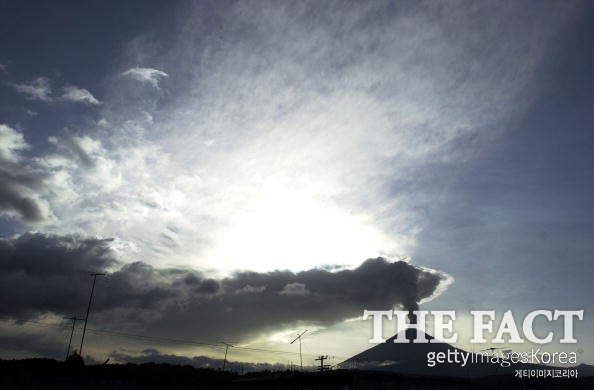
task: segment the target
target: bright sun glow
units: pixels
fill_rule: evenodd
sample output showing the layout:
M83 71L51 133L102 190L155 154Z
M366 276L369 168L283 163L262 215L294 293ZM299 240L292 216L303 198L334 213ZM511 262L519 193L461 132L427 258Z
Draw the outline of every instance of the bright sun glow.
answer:
M217 264L227 270L240 269L248 269L256 271L267 271L277 269L288 269L294 271L308 269L325 264L358 265L365 259L385 253L387 239L378 231L360 217L340 211L306 193L293 193L289 194L274 194L258 202L242 214L231 228L220 234L220 241L210 257L218 259Z

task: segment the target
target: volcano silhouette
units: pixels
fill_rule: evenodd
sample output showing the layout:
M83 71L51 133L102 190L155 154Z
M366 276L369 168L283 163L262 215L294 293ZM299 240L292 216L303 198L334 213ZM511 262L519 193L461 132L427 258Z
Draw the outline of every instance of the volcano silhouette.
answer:
M412 343L417 334L416 329L407 329L390 338L384 343L375 346L349 358L338 365L342 368L376 370L387 371L411 374L465 377L474 377L498 374L508 372L511 368L503 368L496 364L484 363L468 363L464 366L460 363L438 363L432 367L428 367L428 356L429 352L443 353L447 356L455 352L467 354L468 352L457 348L447 343L439 342L433 337L421 331L419 336L427 338L430 343ZM410 341L407 343L394 343L394 339L402 332L406 332L406 338Z

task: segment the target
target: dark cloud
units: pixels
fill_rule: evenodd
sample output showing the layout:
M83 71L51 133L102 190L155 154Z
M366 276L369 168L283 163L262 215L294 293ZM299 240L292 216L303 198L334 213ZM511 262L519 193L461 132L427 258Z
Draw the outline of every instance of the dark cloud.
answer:
M141 262L121 265L115 258L110 246L112 240L84 238L73 235L62 236L38 234L26 234L14 239L0 239L0 295L5 297L0 304L0 316L22 319L32 318L43 313L72 314L79 314L84 311L90 284L89 272L102 272L110 274L99 281L95 302L96 311L107 311L122 308L129 308L133 311L148 309L157 309L159 304L168 298L180 297L182 288L175 280L189 274L185 270L158 269ZM113 273L109 271L118 267Z
M212 279L205 279L207 280L202 280L199 284L199 286L193 291L195 291L199 293L205 293L212 294L216 293L219 289L219 284L216 280Z
M38 234L26 234L14 239L0 239L0 295L4 297L0 303L0 316L27 319L46 312L52 312L62 314L81 312L84 300L81 295L88 289L88 273L103 271L115 263L109 248L109 240L85 239L74 236L57 236Z
M259 333L302 322L323 325L328 325L361 315L364 309L384 309L399 305L414 310L421 299L431 296L444 279L442 274L421 269L401 261L391 263L383 258L369 259L355 269L332 272L316 269L295 273L290 271L256 272L239 272L218 280L207 278L194 270L171 268L157 268L142 262L123 264L115 259L110 240L38 234L26 234L17 238L0 240L0 293L3 298L0 304L0 315L6 318L26 319L48 312L64 315L84 313L91 281L88 272L104 272L109 274L98 279L93 311L94 321L108 328L122 328L154 335L197 338L209 340L231 335L236 340Z

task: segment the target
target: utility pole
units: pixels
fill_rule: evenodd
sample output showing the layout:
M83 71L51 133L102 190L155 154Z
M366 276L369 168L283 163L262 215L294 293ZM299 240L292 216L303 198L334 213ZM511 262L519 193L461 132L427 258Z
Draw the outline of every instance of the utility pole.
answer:
M322 371L327 370L331 367L328 365L324 365L324 360L326 360L328 359L328 355L320 355L319 357L314 360L316 361L320 361L320 369L319 367L320 372L324 372Z
M301 344L301 340L302 336L309 330L305 330L297 336L294 340L289 343L292 344L298 339L299 341L299 345L300 361L300 366L302 371L303 367L302 354Z
M64 319L72 320L72 326L71 333L69 341L66 356L66 360L69 356L70 348L71 348L71 344L75 327L76 321L83 320L82 318L72 317L64 317Z
M224 371L226 366L227 356L228 350L231 345L231 347L235 346L226 342L221 342L226 345L226 347L224 361L222 370Z
M85 336L88 319L92 300L97 276L104 276L107 274L101 273L91 273L88 275L93 276L93 282L90 296L87 309L83 330L80 347L79 351L79 355L82 356L82 350Z

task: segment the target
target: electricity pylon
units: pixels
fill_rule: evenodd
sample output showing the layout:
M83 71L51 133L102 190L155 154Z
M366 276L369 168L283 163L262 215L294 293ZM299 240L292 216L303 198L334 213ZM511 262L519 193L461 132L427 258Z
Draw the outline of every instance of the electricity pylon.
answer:
M289 343L292 344L297 340L299 340L299 347L300 359L300 363L301 371L303 368L302 355L301 340L302 336L309 330L305 330L297 336L294 340Z
M82 336L81 338L81 342L79 350L79 355L82 356L82 350L85 336L88 319L92 300L97 276L104 276L107 274L99 273L91 273L88 275L93 276L93 282L89 300L86 314L85 319Z
M64 317L64 319L72 320L72 324L71 333L69 341L66 355L66 359L68 358L71 346L71 344L75 327L76 321L79 321L84 319L82 318L78 318L74 316L72 317Z
M224 360L222 371L224 371L226 366L227 356L228 350L231 345L231 347L235 346L231 344L226 342L221 342L226 345L225 355Z

